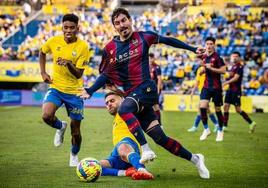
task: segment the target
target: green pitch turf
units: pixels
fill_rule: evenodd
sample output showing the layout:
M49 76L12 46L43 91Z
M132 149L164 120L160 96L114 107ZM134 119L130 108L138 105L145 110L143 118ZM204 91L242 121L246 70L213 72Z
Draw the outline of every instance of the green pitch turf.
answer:
M198 141L203 127L200 127L197 133L188 133L187 129L191 126L196 113L163 112L162 117L165 131L170 136L178 140L187 148L194 153L202 153L205 155L206 163L211 175L211 179L207 180L203 180L199 178L196 168L189 162L172 155L156 145L148 138L150 145L156 153L158 157L155 161L147 166L150 171L154 174L156 180L150 181L134 181L127 177L100 177L97 182L88 184L79 181L76 175L75 168L68 167L70 147L70 128L66 131L64 144L59 148L53 147L53 141L55 130L44 124L41 119L41 108L37 107L24 107L12 108L0 107L0 187L16 187L35 188L42 187L46 188L73 187L112 187L117 188L124 187L151 187L155 188L182 187L257 187L268 187L268 114L252 114L251 116L258 124L255 134L248 134L248 126L241 117L236 114L231 114L229 131L225 133L224 142L220 143L215 143L215 134L212 134L205 142ZM83 139L81 151L79 154L80 159L87 157L94 157L98 159L106 158L110 153L113 147L111 138L112 118L104 109L86 109L85 114L85 119L82 124L82 133ZM60 119L66 120L66 114L65 109L60 109L57 114Z

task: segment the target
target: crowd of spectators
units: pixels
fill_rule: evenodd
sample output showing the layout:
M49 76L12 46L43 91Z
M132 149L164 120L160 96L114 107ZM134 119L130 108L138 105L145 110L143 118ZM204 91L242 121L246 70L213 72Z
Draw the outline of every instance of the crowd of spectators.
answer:
M237 50L242 54L243 61L245 66L244 71L244 80L243 85L245 94L250 95L258 95L267 94L267 90L265 85L261 84L259 80L264 72L268 67L268 60L267 56L268 48L268 12L263 11L260 13L251 13L245 9L238 12L227 12L223 15L201 13L194 16L189 15L179 19L170 20L170 15L160 10L155 9L146 11L141 15L134 16L133 19L135 29L144 30L151 30L164 35L175 37L189 44L199 46L204 44L204 39L208 36L214 36L217 40L217 50L220 55L224 57L226 64L229 65L229 56L232 51ZM164 84L164 90L188 94L194 83L195 73L199 65L199 61L194 54L182 50L178 50L161 44L154 46L151 50L156 56L159 64L161 65ZM111 10L106 8L101 10L87 12L81 11L76 12L80 18L80 32L79 37L87 41L90 47L92 57L90 67L86 72L85 81L88 84L92 83L95 79L97 75L97 67L103 46L115 35L110 19ZM39 46L52 36L61 34L61 16L52 16L51 18L41 23L37 35L33 38L28 36L24 42L20 45L17 51L13 51L9 49L4 50L0 48L0 60L38 61Z

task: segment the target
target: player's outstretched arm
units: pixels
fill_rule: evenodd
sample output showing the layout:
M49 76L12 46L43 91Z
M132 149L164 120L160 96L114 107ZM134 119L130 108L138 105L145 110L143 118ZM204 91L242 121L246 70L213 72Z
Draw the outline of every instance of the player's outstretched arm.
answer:
M108 79L104 74L100 74L100 75L92 86L88 88L84 88L80 94L79 95L81 98L86 99L90 98L93 94L95 92L99 89L105 85L108 80Z
M169 37L161 36L160 34L159 39L159 43L161 43L175 47L175 48L179 48L191 51L199 55L203 54L205 51L205 49L191 46L177 39Z

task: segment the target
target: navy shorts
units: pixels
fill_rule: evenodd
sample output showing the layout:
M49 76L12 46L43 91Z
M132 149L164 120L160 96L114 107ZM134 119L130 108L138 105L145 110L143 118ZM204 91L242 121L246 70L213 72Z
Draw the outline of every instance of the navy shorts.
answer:
M136 142L135 142L130 138L127 137L127 138L122 139L121 141L117 143L113 150L111 154L107 159L109 162L112 168L118 169L125 170L133 165L130 165L132 164L126 162L122 160L118 152L118 149L121 144L127 144L131 146L134 150L136 153L140 154L139 148Z
M234 92L230 90L227 90L225 97L225 101L223 102L230 104L232 104L236 106L241 106L241 93L239 92Z
M68 94L61 92L56 89L52 88L50 88L46 94L44 98L43 103L45 103L50 102L54 104L58 107L62 106L62 104L64 104L66 108L68 115L71 119L78 120L80 120L79 121L83 119L83 114L84 106L83 99L80 98L80 97L73 94Z
M218 90L214 89L212 90L205 88L203 88L200 95L200 99L203 100L209 100L209 102L212 98L213 103L214 101L215 106L221 106L223 105L223 101L222 90Z
M127 96L125 97L127 98L131 98L135 100L139 105L140 106L153 106L154 104L158 104L158 98L157 87L154 81L152 80L147 80L141 84L132 92Z

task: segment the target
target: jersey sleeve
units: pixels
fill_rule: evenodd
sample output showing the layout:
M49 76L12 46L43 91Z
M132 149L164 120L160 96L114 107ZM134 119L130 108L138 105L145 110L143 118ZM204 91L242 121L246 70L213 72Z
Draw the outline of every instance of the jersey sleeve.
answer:
M236 70L235 69L235 74L239 74L237 75L241 76L243 75L243 67L242 66L238 66Z
M44 54L51 53L51 45L53 41L53 38L48 39L41 47L41 50Z
M145 31L147 32L143 32L143 35L145 40L150 47L152 44L156 44L159 43L159 35L157 33L150 31Z
M84 69L88 66L89 56L89 49L87 44L85 44L78 59L76 64L76 68L83 69Z
M220 67L225 66L224 60L220 57L218 61L218 66Z

